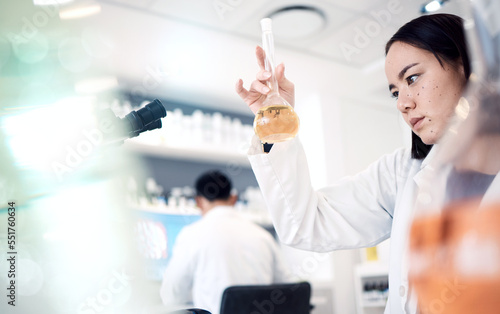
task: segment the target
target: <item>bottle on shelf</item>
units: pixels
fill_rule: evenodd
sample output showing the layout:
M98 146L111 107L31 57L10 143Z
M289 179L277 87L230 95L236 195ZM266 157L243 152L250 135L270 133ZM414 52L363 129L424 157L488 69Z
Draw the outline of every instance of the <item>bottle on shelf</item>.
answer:
M146 188L147 196L149 203L153 206L157 206L157 207L164 204L164 200L162 196L163 191L163 187L157 184L155 180L151 177L146 179Z
M272 31L272 19L266 18L261 20L262 34L262 42L265 55L265 69L272 74L268 82L268 86L270 90L263 104L263 106L257 113L254 120L254 131L263 143L273 143L285 141L294 138L298 132L299 128L299 119L293 108L279 93L279 87L275 72L274 53L274 41Z

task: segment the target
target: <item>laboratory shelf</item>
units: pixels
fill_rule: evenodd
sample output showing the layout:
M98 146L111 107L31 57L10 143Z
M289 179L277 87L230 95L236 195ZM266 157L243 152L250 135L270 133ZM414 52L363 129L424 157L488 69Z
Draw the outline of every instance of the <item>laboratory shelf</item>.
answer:
M161 144L152 144L142 143L138 141L129 140L124 143L123 147L131 152L157 157L209 163L221 164L233 166L237 166L250 168L250 164L248 160L247 155L228 148L222 148L218 147L214 148L199 146L176 146Z

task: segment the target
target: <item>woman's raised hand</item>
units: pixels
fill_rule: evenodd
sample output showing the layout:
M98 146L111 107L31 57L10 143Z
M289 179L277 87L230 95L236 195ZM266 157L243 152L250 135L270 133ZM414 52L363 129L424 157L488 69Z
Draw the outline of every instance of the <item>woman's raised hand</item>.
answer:
M271 78L271 73L265 70L265 52L261 47L257 46L256 49L256 53L257 61L261 70L257 73L256 80L252 82L249 90L244 88L242 79L239 79L235 87L237 93L242 98L255 115L262 106L267 94L270 91L266 83ZM294 84L284 76L284 65L281 64L276 67L275 73L279 88L280 95L293 107L294 105Z

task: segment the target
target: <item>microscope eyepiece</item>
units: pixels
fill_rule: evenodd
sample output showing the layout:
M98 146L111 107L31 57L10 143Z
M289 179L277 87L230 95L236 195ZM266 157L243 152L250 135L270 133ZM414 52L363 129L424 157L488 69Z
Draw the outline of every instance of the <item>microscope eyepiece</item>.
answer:
M166 110L162 103L157 99L155 99L144 107L136 111L133 111L129 113L121 120L127 123L127 130L130 138L138 136L140 133L151 130L157 129L162 127L161 119L167 115Z

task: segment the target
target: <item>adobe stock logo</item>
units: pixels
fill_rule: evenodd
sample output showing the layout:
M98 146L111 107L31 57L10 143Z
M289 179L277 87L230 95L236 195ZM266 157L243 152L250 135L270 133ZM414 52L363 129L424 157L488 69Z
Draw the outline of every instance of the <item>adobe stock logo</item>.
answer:
M66 145L65 148L66 152L65 157L61 160L52 162L51 167L58 180L63 182L63 176L68 173L72 173L84 160L84 158L89 157L96 148L104 142L104 136L107 134L112 134L115 130L115 125L111 119L104 118L99 121L99 127L88 130L82 130L82 134L84 138L79 141L75 146Z
M387 8L377 11L370 11L371 20L365 24L363 28L357 27L354 28L354 35L352 43L343 42L340 44L340 48L345 59L350 62L352 60L352 56L359 54L362 50L370 45L372 39L380 35L382 29L388 26L392 19L393 15L399 14L403 11L403 7L401 5L400 0L390 0L387 4Z
M112 272L112 276L107 282L105 286L101 289L93 296L86 299L85 302L81 303L78 310L78 314L95 314L101 312L111 305L114 300L114 296L117 296L122 293L125 293L125 291L130 285L131 278L123 271L120 273L114 270Z
M29 42L32 38L36 36L39 30L47 26L49 22L49 20L58 16L59 2L63 3L65 1L56 1L55 0L56 4L45 5L38 7L42 9L36 11L31 17L32 18L23 17L22 20L23 25L19 33L14 33L10 32L6 34L8 38L15 46L17 44Z
M224 20L225 18L226 13L232 11L239 6L245 1L243 0L214 0L212 4L216 12L221 20Z
M452 282L448 280L445 281L445 286L441 291L439 295L428 303L421 306L420 310L422 314L439 314L444 312L447 304L450 304L460 297L463 291L467 289L467 286L459 283L456 277Z

